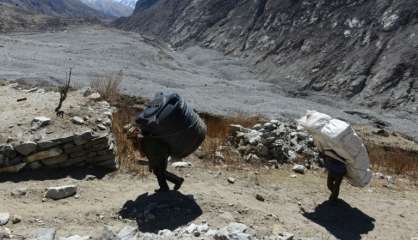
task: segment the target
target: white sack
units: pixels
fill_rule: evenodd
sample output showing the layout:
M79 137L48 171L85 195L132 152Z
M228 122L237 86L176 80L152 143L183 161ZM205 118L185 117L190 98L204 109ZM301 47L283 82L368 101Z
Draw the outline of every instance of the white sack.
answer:
M332 150L342 158L347 168L347 178L352 185L358 187L364 187L371 181L372 173L369 168L369 159L366 147L365 146L360 138L355 132L351 125L343 121L336 119L334 119L328 115L314 111L308 111L306 115L297 121L312 134L320 150L331 157L335 158L332 154L327 154L327 149ZM342 159L336 158L338 161Z

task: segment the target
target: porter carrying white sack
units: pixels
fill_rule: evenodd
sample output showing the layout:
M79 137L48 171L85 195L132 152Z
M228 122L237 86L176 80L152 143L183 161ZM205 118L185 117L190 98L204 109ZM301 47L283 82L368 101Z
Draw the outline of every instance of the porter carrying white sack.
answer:
M301 125L311 134L312 134L316 143L320 149L325 154L346 164L347 172L347 178L350 184L357 187L364 187L371 181L372 173L369 167L369 159L366 147L365 146L360 138L355 132L351 125L343 121L333 118L328 115L314 111L307 111L306 115L297 121Z

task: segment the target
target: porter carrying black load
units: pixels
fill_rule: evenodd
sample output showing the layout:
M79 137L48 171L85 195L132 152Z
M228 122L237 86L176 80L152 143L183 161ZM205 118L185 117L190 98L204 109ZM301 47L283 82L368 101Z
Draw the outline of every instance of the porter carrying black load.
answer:
M148 135L154 138L157 138L168 145L170 149L170 157L183 158L194 152L201 144L204 141L207 131L205 123L201 120L197 113L196 114L177 93L171 94L158 93L147 108L137 116L136 122L141 126L141 130Z

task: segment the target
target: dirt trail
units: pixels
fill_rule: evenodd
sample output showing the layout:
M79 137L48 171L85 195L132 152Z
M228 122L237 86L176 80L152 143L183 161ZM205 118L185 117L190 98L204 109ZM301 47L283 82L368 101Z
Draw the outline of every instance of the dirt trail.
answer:
M260 170L257 175L254 170L239 170L229 171L207 166L194 160L192 168L176 171L187 179L181 192L185 195L193 195L194 199L204 213L193 221L199 223L206 221L213 227L221 227L233 221L242 222L256 229L259 235L280 231L292 232L298 237L311 237L315 239L388 239L410 240L418 236L418 192L416 187L402 179L397 179L397 183L391 188L383 187L387 180L373 180L371 185L363 189L353 188L344 182L341 197L346 201L333 206L324 201L329 197L325 185L325 174L319 171L310 171L305 175L299 175L295 178L290 177L292 173L290 169ZM9 223L7 227L16 233L30 234L33 229L41 227L57 227L59 236L66 236L72 234L91 234L106 225L118 228L128 224L135 226L136 222L132 220L119 218L118 213L127 201L132 200L147 192L151 194L156 186L156 181L152 175L143 178L122 173L106 175L102 179L90 181L82 180L86 173L72 172L72 177L60 178L59 174L38 176L37 180L25 179L21 176L17 179L2 177L0 187L0 212L4 211L22 216L23 222L16 224ZM74 183L79 186L79 198L70 198L58 201L41 201L45 187ZM24 187L28 189L28 195L19 197L12 196L11 191ZM235 185L227 182L227 177L235 177ZM262 202L255 198L256 194L263 196L266 200Z

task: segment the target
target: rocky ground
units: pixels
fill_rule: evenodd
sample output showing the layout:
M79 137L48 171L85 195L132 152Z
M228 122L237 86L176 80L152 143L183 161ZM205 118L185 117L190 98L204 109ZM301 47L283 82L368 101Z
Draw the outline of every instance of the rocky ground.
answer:
M313 109L357 123L371 123L378 122L411 136L418 137L417 115L392 111L375 112L356 106L349 102L325 95L309 95L308 97L283 95L276 84L266 82L255 73L253 68L238 58L225 56L221 53L196 47L176 51L169 46L154 39L137 34L100 27L85 26L73 28L58 32L2 34L0 38L0 78L30 82L62 84L69 67L73 67L73 81L78 86L86 85L99 74L109 74L123 70L125 78L121 90L131 95L151 97L158 91L174 91L180 93L198 110L212 113L227 114L239 113L252 114L262 114L272 118L283 117L298 118L303 115L307 109Z
M416 225L418 221L417 188L410 182L401 178L391 179L389 185L387 179L376 177L370 185L364 189L354 188L343 182L341 198L345 200L334 205L326 201L328 196L325 174L319 170L310 170L303 174L295 174L288 166L279 169L247 168L228 170L223 167L215 167L192 156L186 160L192 162L192 167L178 169L173 171L186 178L184 186L179 193L172 192L165 195L156 195L152 193L157 183L152 175L142 177L120 172L105 175L97 171L84 170L61 172L30 174L15 176L1 176L0 192L1 200L0 212L10 213L10 220L5 226L16 236L31 237L38 228L56 228L57 237L82 236L100 236L104 226L110 226L116 234L125 226L138 227L143 237L145 232L156 232L166 228L174 231L182 225L188 226L192 222L198 225L207 224L210 229L217 230L235 222L243 223L250 228L247 232L259 239L272 235L277 237L272 239L293 239L291 238L278 238L279 234L292 233L298 239L402 239L409 240L418 236ZM76 185L79 189L75 196L56 201L44 198L45 188L64 185ZM199 234L191 230L190 234L182 233L185 227L175 231L186 239L255 239L253 238L216 238L206 235L207 230L200 230L201 238L191 237ZM156 239L156 235L149 235L147 239ZM165 231L166 236L174 233ZM175 237L165 239L181 239Z

